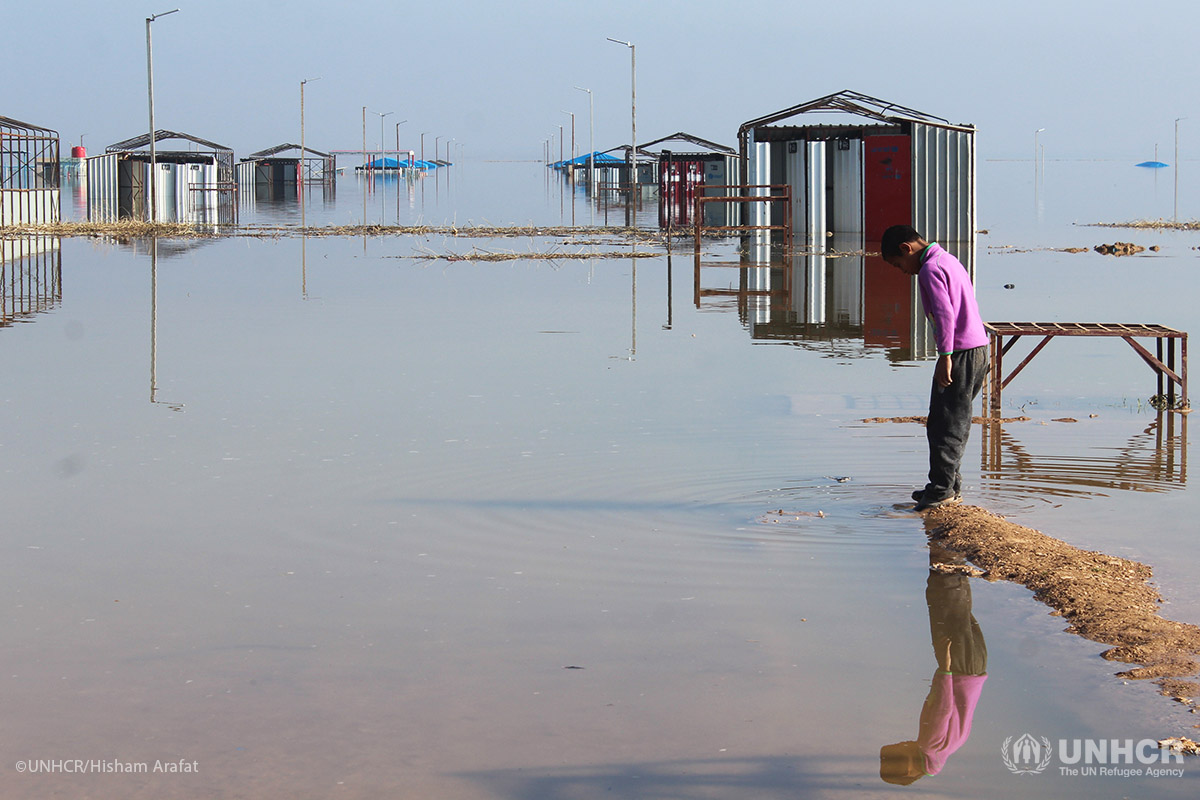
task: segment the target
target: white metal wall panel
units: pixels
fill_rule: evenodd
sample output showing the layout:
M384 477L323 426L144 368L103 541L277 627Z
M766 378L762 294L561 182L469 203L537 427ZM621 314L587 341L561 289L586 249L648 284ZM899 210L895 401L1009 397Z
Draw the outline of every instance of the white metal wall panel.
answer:
M974 282L976 274L976 155L974 130L956 130L914 123L912 141L914 226L930 240L936 240L959 258Z
M760 143L752 141L750 149L751 161L749 174L751 185L770 185L771 165L771 143ZM749 203L750 209L750 225L769 225L771 217L769 203ZM769 231L755 230L751 238L754 248L768 247L770 243ZM751 196L764 196L770 193L770 189L750 189Z
M857 234L860 240L863 232L863 143L861 139L849 140L849 149L841 149L835 141L828 154L828 161L832 191L830 229L839 234Z
M912 174L914 226L928 238L943 241L968 241L974 237L974 133L920 124L913 124L912 147L913 168Z
M827 183L826 160L827 143L822 141L807 143L807 179L805 183L806 204L807 208L806 220L807 240L810 247L824 249L827 229L827 200L826 187Z
M790 188L792 228L793 236L803 236L807 226L806 210L808 206L807 187L807 169L805 145L804 141L789 141L779 143L785 152L784 159L786 176L784 182Z
M118 154L104 154L87 158L87 177L88 219L92 221L113 221L118 218Z
M0 226L57 222L59 205L59 189L0 189Z

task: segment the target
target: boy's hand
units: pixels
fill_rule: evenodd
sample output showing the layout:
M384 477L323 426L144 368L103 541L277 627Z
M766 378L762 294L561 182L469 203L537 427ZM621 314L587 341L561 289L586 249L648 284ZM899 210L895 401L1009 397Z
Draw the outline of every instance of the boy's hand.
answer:
M935 382L942 388L948 387L952 382L952 363L950 354L946 354L939 357L935 367Z

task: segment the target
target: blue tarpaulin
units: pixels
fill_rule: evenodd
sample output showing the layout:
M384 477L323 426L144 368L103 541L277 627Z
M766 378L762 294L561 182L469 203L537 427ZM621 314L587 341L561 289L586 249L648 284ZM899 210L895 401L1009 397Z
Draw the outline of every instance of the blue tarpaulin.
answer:
M592 154L593 162L594 165L603 165L626 164L625 158L619 158L606 153L597 152ZM581 166L585 167L588 165L589 155L585 154L576 158L553 163L549 166L556 168L564 168L567 166Z
M1151 168L1155 169L1168 167L1168 164L1158 161L1147 161L1136 164L1137 167Z
M381 159L375 159L367 163L367 168L375 170L393 170L412 167L412 168L426 170L436 169L439 165L437 163L415 159L411 164L406 160L399 160L390 157L386 157ZM359 171L364 167L358 167Z

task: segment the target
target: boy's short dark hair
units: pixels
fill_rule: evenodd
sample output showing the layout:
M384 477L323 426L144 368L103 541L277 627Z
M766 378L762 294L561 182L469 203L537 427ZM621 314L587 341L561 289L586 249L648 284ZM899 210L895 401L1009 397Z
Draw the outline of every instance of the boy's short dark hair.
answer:
M907 242L915 242L924 238L910 225L893 225L883 232L880 244L882 258L887 259L901 255L900 244Z

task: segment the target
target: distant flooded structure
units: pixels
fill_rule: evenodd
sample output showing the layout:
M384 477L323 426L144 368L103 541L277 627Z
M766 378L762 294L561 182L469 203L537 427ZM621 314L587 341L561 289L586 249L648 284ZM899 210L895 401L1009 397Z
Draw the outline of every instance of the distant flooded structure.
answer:
M159 129L155 132L154 141L181 140L195 145L197 149L167 150L156 149L155 160L158 171L155 181L157 221L211 224L232 223L236 215L233 149L192 135ZM110 221L120 219L147 219L149 215L148 191L150 162L150 135L146 133L108 146L105 153L87 159L88 217L94 221Z
M58 221L60 217L60 138L56 131L0 116L0 226Z
M974 262L976 196L974 125L958 124L916 110L847 90L752 119L740 125L738 136L742 167L741 183L761 186L785 185L791 188L793 232L811 246L824 247L829 236L852 242L878 242L884 230L892 224L910 223L931 240L936 239L957 255L973 274ZM868 120L823 124L795 124L794 119L818 114L836 114ZM768 224L774 211L769 204L754 203L749 211L759 224Z
M253 153L239 161L237 168L238 187L243 193L261 200L278 200L298 197L299 185L304 184L318 184L332 186L335 178L334 155L305 146L302 159L300 145L285 143Z
M659 226L686 226L692 223L696 195L713 193L703 193L702 186L724 186L735 182L738 176L737 165L738 155L735 149L682 132L675 133L640 145L638 152L656 158L659 192ZM712 225L729 225L729 212L734 208L727 204L706 204L705 209L706 223Z

